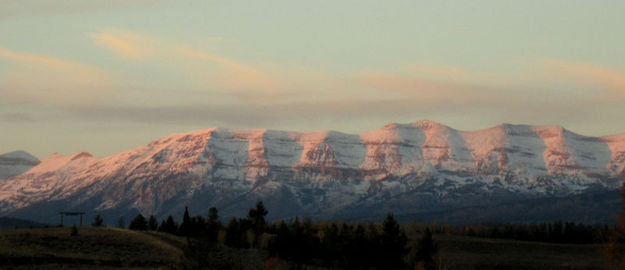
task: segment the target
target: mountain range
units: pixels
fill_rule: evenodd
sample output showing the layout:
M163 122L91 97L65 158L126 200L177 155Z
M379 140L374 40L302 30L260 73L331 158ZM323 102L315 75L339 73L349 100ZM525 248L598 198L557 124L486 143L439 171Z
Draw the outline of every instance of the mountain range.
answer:
M625 176L625 134L601 137L590 137L577 134L558 126L538 126L503 124L479 131L462 131L431 121L425 120L407 124L389 124L377 130L361 134L349 134L333 131L298 132L261 129L255 130L240 130L216 128L169 135L146 145L106 157L96 157L84 152L66 156L55 154L40 163L22 153L26 163L4 161L4 155L0 157L0 172L11 178L0 182L0 215L51 223L58 219L58 211L86 211L88 215L102 214L111 225L121 216L129 218L139 213L163 218L170 214L180 215L186 205L192 213L206 215L209 207L216 206L223 217L244 216L257 200L263 200L269 211L269 219L289 219L297 216L318 219L381 220L386 212L393 212L401 221L441 222L455 224L499 222L526 222L564 220L592 223L597 221L614 222L614 214L621 209L620 188ZM16 164L14 170L4 170L5 164Z
M23 151L15 151L7 153L3 154L0 154L0 182L4 180L8 179L21 174L27 171L40 163L40 160L33 156Z

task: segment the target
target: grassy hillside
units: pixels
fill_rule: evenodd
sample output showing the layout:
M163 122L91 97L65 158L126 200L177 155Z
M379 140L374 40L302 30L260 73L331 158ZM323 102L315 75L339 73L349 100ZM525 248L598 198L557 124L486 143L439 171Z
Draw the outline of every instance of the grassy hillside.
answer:
M161 266L174 269L184 267L189 264L181 248L186 244L180 238L167 235L154 235L132 231L113 228L98 228L84 227L78 228L78 235L72 236L70 227L62 228L8 229L0 230L0 265L28 268L32 267L53 269L61 267L73 267L82 266L88 268L100 268L104 269L112 267L137 268L153 268Z
M192 269L196 268L215 269L262 269L271 264L287 270L290 263L268 258L268 253L263 250L249 249L233 249L225 247L214 249L208 249L208 253L199 254L198 250L190 247L185 238L157 232L139 232L114 228L96 228L86 227L78 228L78 235L71 236L71 227L59 228L9 229L0 229L0 268L7 267L13 269L56 269L60 268L97 269L126 268L135 269ZM578 245L550 244L509 240L476 238L460 236L435 235L440 247L440 261L445 269L609 269L609 266L601 254L601 245Z

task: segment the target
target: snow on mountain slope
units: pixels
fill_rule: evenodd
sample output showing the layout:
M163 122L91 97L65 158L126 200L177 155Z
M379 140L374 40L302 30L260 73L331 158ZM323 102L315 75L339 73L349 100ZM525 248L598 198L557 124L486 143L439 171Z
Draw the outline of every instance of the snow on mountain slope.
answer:
M426 120L408 124L389 124L377 130L358 135L346 134L333 131L295 132L267 130L234 130L217 128L170 135L146 145L104 158L96 158L87 153L64 156L55 154L27 172L0 184L0 213L10 213L49 202L62 202L63 208L90 209L96 211L137 211L148 213L166 214L189 204L204 208L219 204L232 213L240 212L244 202L256 199L271 201L281 210L276 215L286 216L296 213L327 216L357 209L391 201L408 209L432 208L467 199L458 197L463 191L473 195L534 197L575 194L595 186L611 189L617 188L625 177L625 135L598 138L582 136L555 126L502 125L478 131L460 131L432 121Z
M622 135L618 135L601 137L600 140L607 144L610 152L611 152L611 156L609 158L608 170L613 174L625 174L625 134L620 134Z
M7 153L3 154L0 154L0 181L11 178L24 172L39 164L40 161L35 157L23 151L15 151Z

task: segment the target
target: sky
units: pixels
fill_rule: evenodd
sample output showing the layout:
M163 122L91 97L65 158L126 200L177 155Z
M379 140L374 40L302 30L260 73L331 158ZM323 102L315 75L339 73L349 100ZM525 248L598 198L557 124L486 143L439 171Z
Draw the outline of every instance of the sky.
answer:
M330 129L350 133L360 133L377 129L387 123L408 123L424 119L436 121L461 130L477 130L503 123L542 125L560 125L574 132L591 136L625 133L625 38L623 34L625 1L530 0L384 1L305 1L283 0L252 1L118 0L3 0L0 6L0 153L22 149L44 159L53 153L69 154L85 151L102 157L142 145L169 134L213 127L300 130Z

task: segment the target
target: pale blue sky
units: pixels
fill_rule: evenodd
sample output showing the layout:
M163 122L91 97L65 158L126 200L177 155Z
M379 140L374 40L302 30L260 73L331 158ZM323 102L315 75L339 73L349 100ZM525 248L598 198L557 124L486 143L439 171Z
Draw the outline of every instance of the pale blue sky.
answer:
M427 118L461 129L471 130L485 128L503 122L531 124L556 124L586 135L604 135L625 132L625 68L624 1L263 1L210 1L120 0L98 1L68 0L59 1L9 0L0 5L0 153L23 148L43 159L54 152L68 154L83 150L102 156L147 143L166 134L216 126L236 128L266 128L295 130L333 129L353 133L376 129L388 122L410 122Z

